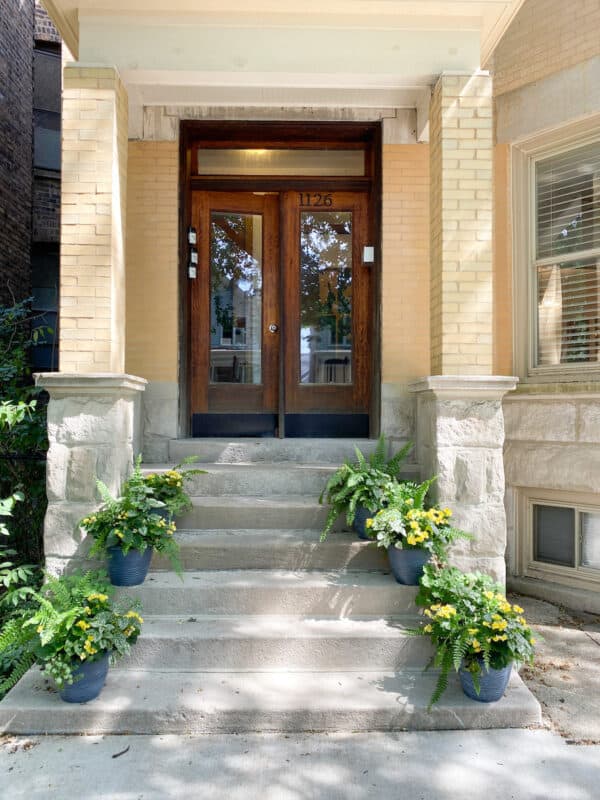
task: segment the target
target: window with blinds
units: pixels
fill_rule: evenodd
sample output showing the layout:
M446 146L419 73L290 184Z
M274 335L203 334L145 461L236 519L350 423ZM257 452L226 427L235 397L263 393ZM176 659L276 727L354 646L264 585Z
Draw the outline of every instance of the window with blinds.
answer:
M537 340L536 367L581 363L596 364L600 361L600 313L599 302L600 280L600 141L535 161L535 269L537 312Z

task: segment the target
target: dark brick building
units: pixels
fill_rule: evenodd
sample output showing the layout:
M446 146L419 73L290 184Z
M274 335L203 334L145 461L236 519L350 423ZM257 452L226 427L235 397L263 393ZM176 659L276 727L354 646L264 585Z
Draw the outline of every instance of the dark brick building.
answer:
M0 0L0 305L31 296L40 323L57 330L60 208L60 114L61 92L61 40L39 0ZM35 349L35 367L42 369L56 368L55 348L51 341Z

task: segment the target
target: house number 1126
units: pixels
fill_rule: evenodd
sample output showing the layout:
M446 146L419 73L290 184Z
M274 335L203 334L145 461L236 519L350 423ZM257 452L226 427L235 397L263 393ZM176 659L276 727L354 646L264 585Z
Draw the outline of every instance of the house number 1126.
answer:
M322 193L299 193L300 206L329 207L333 205L333 197L331 193L324 194Z

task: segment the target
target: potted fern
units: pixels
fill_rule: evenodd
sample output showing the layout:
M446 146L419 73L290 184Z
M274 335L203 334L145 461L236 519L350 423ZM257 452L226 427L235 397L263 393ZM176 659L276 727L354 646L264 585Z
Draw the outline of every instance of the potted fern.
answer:
M368 459L356 446L355 450L356 462L346 461L329 479L319 498L319 504L327 503L330 507L321 536L323 542L339 516L345 513L348 526L353 527L361 539L370 539L365 526L368 517L387 504L389 496L396 484L401 465L412 447L412 443L408 443L395 455L387 460L385 439L383 433L379 438L375 449Z
M108 570L112 585L129 586L141 584L145 580L154 550L168 556L177 574L181 575L178 544L174 539L175 523L156 512L165 507L163 502L156 499L153 489L148 485L141 471L140 459L138 457L132 474L123 484L120 497L114 499L102 481L96 482L103 501L101 508L83 519L80 524L94 540L89 554L106 554L108 558Z
M48 576L45 584L38 590L28 587L20 590L20 596L27 596L25 603L21 603L4 625L0 634L0 659L13 665L0 686L0 695L12 688L32 665L38 664L45 675L53 679L60 692L61 698L68 702L86 702L98 696L105 682L110 662L128 653L140 634L142 619L137 605L124 599L114 605L111 599L112 588L107 582L105 573L95 571L56 578Z
M479 573L466 574L455 568L438 569L432 566L426 566L415 602L424 609L426 620L418 632L430 636L436 650L430 664L440 669L439 677L430 702L430 707L439 700L447 686L449 673L454 669L458 672L463 691L468 697L481 702L495 702L503 696L514 665L533 662L535 640L525 618L521 607L508 601L501 586L493 581L490 576Z
M425 499L435 477L420 484L408 481L402 482L393 487L390 492L388 505L366 521L366 525L371 535L375 537L378 547L386 548L392 572L397 582L406 585L418 585L425 565L434 555L439 563L446 561L448 546L458 538L472 538L470 535L450 525L451 510L434 505L425 508Z
M205 470L195 468L186 470L185 466L198 460L196 456L190 456L174 467L163 472L153 472L146 474L144 479L146 486L152 490L152 496L158 501L164 504L164 508L158 508L154 511L169 519L182 514L191 508L191 500L184 488L184 482L194 475L206 474Z

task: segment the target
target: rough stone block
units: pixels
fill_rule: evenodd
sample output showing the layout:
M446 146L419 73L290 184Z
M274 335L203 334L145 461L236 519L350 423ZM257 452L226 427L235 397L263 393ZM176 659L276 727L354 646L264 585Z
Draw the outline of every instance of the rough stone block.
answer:
M465 572L482 572L490 575L496 581L504 585L506 580L506 569L504 557L474 557L457 555L450 558L450 564Z
M69 457L69 448L51 441L47 455L46 486L48 500L51 502L64 500L66 495L67 476Z
M68 500L78 502L93 501L96 495L96 468L98 453L97 448L81 447L75 447L70 450L67 473L66 496Z
M600 448L595 444L575 443L562 444L548 443L538 443L534 446L526 442L512 441L507 443L505 450L505 470L507 483L513 486L596 493L600 492Z
M87 514L91 512L95 506L90 503L61 502L63 503L51 503L47 509L44 526L44 546L46 556L56 556L64 558L69 558L75 555L87 554L90 544L86 541L86 537L79 525L80 520Z
M438 445L467 447L471 446L486 447L496 447L501 446L504 439L504 424L501 404L499 400L438 400L436 405L435 434Z
M473 535L473 540L460 540L453 545L452 552L461 555L493 557L503 556L506 545L506 522L505 509L503 503L493 504L486 504L477 505L454 505L452 522L455 526Z
M576 437L577 403L573 402L564 402L542 401L533 399L510 399L504 403L504 411L506 439L526 441L574 441Z
M134 431L133 418L133 410L130 400L100 398L70 397L50 401L48 412L48 429L50 438L66 445L116 444L133 440Z
M600 443L600 404L597 402L582 402L578 404L578 440L584 442L591 442Z

